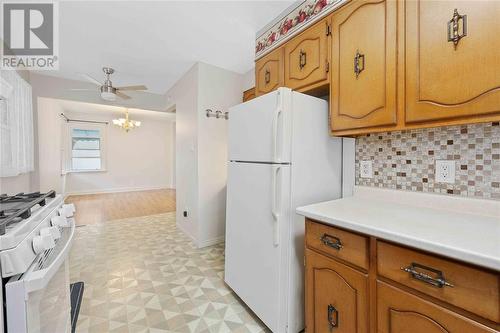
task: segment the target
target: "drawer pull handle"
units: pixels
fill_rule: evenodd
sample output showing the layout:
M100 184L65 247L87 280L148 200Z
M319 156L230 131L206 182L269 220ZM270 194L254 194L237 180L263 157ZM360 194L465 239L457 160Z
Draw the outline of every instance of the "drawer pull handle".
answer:
M446 281L442 272L433 268L428 267L417 263L412 263L406 267L401 267L401 271L402 270L410 274L410 276L416 279L432 285L439 288L448 287L454 287L454 285ZM425 272L420 271L416 269L423 270L435 274L435 277Z
M456 50L459 42L463 37L467 36L467 15L460 15L457 9L454 9L453 17L448 23L448 42L453 42L455 50ZM462 22L461 26L462 28L462 32L460 35L459 29L460 21Z
M301 71L306 65L306 52L305 52L302 50L300 50L299 55L299 65Z
M271 74L269 70L267 69L266 68L265 75L265 83L268 84L270 83L270 76Z
M328 317L329 327L331 331L334 328L338 327L339 321L339 315L338 311L333 305L329 304L328 307Z
M320 239L323 243L326 246L339 250L343 247L341 240L337 237L330 235L329 235L325 233Z

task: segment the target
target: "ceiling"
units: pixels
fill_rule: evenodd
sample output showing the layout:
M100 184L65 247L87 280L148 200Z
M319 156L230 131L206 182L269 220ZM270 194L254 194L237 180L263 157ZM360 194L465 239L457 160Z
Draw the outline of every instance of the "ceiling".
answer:
M240 73L244 73L253 68L255 33L278 15L293 2L283 1L59 1L60 67L59 72L43 72L43 74L81 80L79 73L86 73L103 82L103 74L101 68L105 65L117 69L111 78L115 86L135 84L146 84L150 92L164 94L195 62L200 61Z

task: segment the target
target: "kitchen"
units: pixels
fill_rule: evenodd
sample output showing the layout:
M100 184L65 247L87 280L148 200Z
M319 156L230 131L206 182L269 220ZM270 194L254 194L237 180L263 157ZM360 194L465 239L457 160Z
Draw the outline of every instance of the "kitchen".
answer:
M165 91L128 91L121 86L137 83L123 79L104 68L105 83L92 72L88 83L40 73L2 70L1 110L23 110L23 117L2 118L2 133L26 139L16 146L3 139L0 192L18 196L1 197L0 261L3 286L2 329L6 332L200 332L435 332L500 332L500 40L499 1L306 0L295 2L245 2L243 14L233 2L193 2L188 12L209 11L226 30L229 24L250 36L251 68L231 69L202 56L183 70ZM42 108L47 98L64 106L67 115L69 101L88 104L93 113L81 113L77 120L105 122L102 104L131 111L131 119L143 120L144 126L120 132L124 136L151 130L138 108L175 117L175 135L166 139L172 149L166 180L156 190L175 188L175 209L90 222L81 214L91 206L72 201L60 172L62 146L54 141L58 126L68 126L53 102ZM138 201L132 192L145 193L124 183L105 194L89 188L85 194L96 195L92 205L108 217L104 202L114 202L115 211L124 211L118 191L131 198L130 205L148 205L149 199ZM158 2L149 10L128 3L115 9L123 14L150 10L149 16L169 9L188 21L179 3ZM61 21L69 11L91 13L92 9L79 2L61 5ZM25 157L6 169L5 152L17 149ZM57 91L62 86L101 92L97 96ZM254 18L252 29L242 28L229 16ZM69 185L76 177L86 184L94 172L65 175ZM58 183L49 182L36 166L48 165ZM44 156L27 153L44 142ZM111 170L99 170L100 179L111 179ZM145 174L155 162L138 166ZM132 99L120 100L120 89ZM108 150L102 161L113 162ZM111 130L99 142L105 145ZM145 145L158 149L149 138ZM59 29L69 28L68 20Z

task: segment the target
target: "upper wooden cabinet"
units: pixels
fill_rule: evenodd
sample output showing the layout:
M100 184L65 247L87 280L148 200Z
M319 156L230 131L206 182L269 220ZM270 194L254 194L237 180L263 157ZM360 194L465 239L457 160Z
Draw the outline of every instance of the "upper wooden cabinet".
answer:
M416 122L478 117L500 113L500 1L406 1L406 122Z
M243 92L243 102L249 101L250 100L256 97L255 94L255 87L253 87Z
M396 125L396 88L397 40L396 36L397 22L397 2L390 0L383 1L377 0L368 0L353 2L332 15L332 67L330 91L331 127L332 131Z
M284 49L284 64L285 86L295 89L306 87L316 86L328 83L329 79L328 70L329 72L329 56L328 58L330 35L330 19L328 18L317 23L300 34L285 44Z
M256 91L255 89L256 96L262 95L272 91L284 85L283 68L283 48L276 49L257 61L255 69L256 71Z

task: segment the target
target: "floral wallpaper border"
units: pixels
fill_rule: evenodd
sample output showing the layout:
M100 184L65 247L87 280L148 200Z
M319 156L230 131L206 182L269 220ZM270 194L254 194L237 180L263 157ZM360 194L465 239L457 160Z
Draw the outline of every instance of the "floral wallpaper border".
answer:
M256 42L255 53L257 58L266 53L279 44L279 42L287 37L292 35L303 27L311 23L315 19L323 15L337 7L338 4L344 2L344 0L305 0L296 7L288 14L264 33L257 37Z

